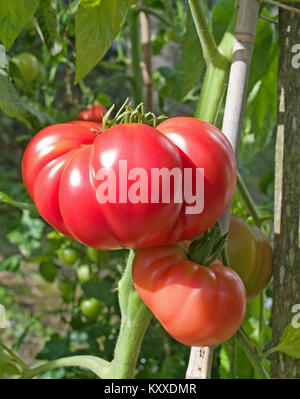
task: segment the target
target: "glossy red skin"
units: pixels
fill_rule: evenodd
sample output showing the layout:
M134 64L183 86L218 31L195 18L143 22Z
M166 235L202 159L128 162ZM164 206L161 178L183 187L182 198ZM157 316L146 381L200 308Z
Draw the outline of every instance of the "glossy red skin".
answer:
M245 315L246 303L246 295L244 286L239 276L231 269L223 266L219 260L208 267L187 260L184 250L175 245L147 248L137 250L133 264L132 271L133 280L135 288L141 298L151 310L171 336L183 344L190 346L211 346L223 342L232 336L240 326Z
M103 116L107 111L107 110L104 106L100 105L94 105L89 109L87 109L80 112L78 116L78 120L86 121L99 122L101 123L103 118Z
M102 123L100 122L95 122L79 120L74 120L76 121L69 121L66 123L76 124L74 125L82 126L93 129L101 130L102 132Z
M232 197L234 191L236 172L234 153L229 143L223 134L212 126L193 118L174 118L159 125L157 129L141 124L124 124L115 126L102 133L99 125L91 122L79 121L49 126L37 134L30 142L25 152L22 166L24 182L41 215L55 228L65 234L76 239L89 246L100 249L137 248L168 244L191 237L204 231L216 221L226 208ZM133 204L129 201L125 204L115 203L100 204L95 195L100 183L95 177L97 171L105 165L105 154L111 158L110 166L118 176L119 160L127 160L128 170L135 167L143 168L151 177L151 168L178 168L182 170L183 166L205 168L205 200L204 211L198 215L185 215L185 203L143 203ZM181 149L172 143L175 126L178 126L177 135L186 146ZM119 187L117 183L117 199ZM149 193L151 187L149 178Z
M158 126L158 130L164 134L179 148L181 155L184 168L195 167L204 168L204 174L205 178L204 183L204 207L203 211L200 215L186 214L184 207L178 219L176 228L182 231L179 237L178 241L185 240L205 231L220 218L231 201L236 187L236 159L231 145L225 136L215 127L205 122L195 118L183 117L174 117L163 122Z

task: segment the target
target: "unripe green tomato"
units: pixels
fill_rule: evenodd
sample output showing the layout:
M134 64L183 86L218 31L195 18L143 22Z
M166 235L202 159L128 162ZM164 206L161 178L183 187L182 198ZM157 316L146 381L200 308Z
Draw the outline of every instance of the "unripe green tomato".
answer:
M251 299L258 295L268 284L272 276L273 253L272 248L269 242L262 232L254 226L250 226L241 218L231 215L227 247L230 267L236 271L241 278L245 286L247 295L247 299Z
M91 270L89 266L87 265L82 265L78 267L77 272L77 276L80 282L84 283L90 281L91 279Z
M91 247L87 247L86 251L87 257L88 257L90 261L95 262L97 262L99 258L99 251L96 249Z
M46 262L44 262L40 263L39 267L39 271L41 275L46 281L51 283L54 282L55 279L57 275L58 270L57 266L52 263L54 262L48 261Z
M30 83L35 80L38 74L40 66L40 64L38 60L33 54L26 52L18 54L14 57L13 57L12 61L16 64L23 79L26 84Z
M70 302L72 300L74 293L76 285L76 283L75 282L71 280L66 278L63 278L59 280L58 284L58 288L61 293L63 297L66 302Z
M58 256L61 261L62 262L68 265L73 265L80 255L80 253L76 250L72 248L61 248L57 251L58 255Z
M99 316L101 308L101 304L98 300L94 298L89 298L91 299L85 299L81 301L80 306L81 312L86 316L91 319L95 319Z

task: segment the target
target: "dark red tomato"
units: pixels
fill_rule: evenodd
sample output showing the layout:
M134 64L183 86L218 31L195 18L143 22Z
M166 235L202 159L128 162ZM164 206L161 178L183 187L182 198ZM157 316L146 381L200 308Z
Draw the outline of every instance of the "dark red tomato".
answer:
M143 124L125 124L117 125L101 133L96 125L84 125L80 122L53 125L42 130L31 140L25 152L23 160L23 180L40 213L50 224L63 233L80 241L86 245L99 249L136 248L167 244L192 237L204 231L217 221L228 205L233 195L236 179L236 166L234 153L229 143L223 134L213 126L193 118L174 118L160 124L156 129ZM196 168L204 168L204 211L196 214L187 214L187 209L192 207L193 203L175 201L175 195L183 194L186 179L184 168L189 168L194 176L189 181L194 195L196 186ZM162 200L162 194L165 183L160 179L158 183L159 196L156 202L151 199L151 178L153 170L163 170L179 170L183 176L182 187L175 184L174 180L170 179L170 200L168 204ZM115 201L99 202L99 190L105 183L105 179L98 179L98 172L108 170L115 176L116 182L109 181L108 187L115 186L116 195ZM139 183L139 175L134 175L136 168L142 170L147 180L143 188L148 192L145 203L140 199L141 187L136 188ZM122 171L119 161L126 162L125 179L119 181L119 175ZM135 193L136 202L129 200L130 194ZM125 201L119 200L122 193ZM127 187L123 183L127 179Z
M211 346L223 342L232 336L240 326L244 317L246 305L246 295L244 286L239 276L231 269L224 266L218 260L208 267L188 260L183 249L175 245L141 249L137 250L133 264L132 273L135 288L141 298L158 319L171 336L183 344L191 346Z
M240 218L235 216L231 216L230 226L228 240L228 254L230 265L239 275L243 281L246 289L248 299L251 299L258 295L267 285L271 278L272 274L273 252L270 243L261 231L255 227L251 227Z
M89 109L87 109L80 112L78 116L78 120L86 121L99 122L101 123L104 115L106 114L107 110L104 106L100 105L94 105Z

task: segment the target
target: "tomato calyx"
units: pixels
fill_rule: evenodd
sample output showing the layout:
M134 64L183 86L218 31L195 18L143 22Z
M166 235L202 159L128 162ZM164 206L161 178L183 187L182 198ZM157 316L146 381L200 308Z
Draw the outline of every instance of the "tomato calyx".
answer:
M145 112L144 105L145 104L141 103L134 109L129 101L128 97L116 114L114 118L110 119L111 114L115 107L115 105L112 105L107 112L103 117L102 123L102 127L103 131L104 131L117 124L132 123L139 123L147 125L155 128L160 120L167 118L164 114L157 117L153 112Z
M227 239L228 233L222 235L219 228L217 223L211 230L207 230L200 239L193 241L189 248L189 260L205 266L211 265L220 255L224 248Z

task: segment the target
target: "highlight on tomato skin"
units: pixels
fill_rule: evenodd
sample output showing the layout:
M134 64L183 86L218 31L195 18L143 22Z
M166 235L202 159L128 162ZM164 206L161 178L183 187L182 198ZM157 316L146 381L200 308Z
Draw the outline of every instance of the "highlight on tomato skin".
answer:
M184 249L176 245L138 249L132 267L133 282L136 290L141 298L171 336L183 344L196 347L201 346L210 346L218 344L230 338L238 329L241 325L245 314L246 304L246 292L242 281L236 272L229 268L222 265L221 261L216 261L211 265L207 267L188 260Z
M230 266L230 267L236 271L243 281L247 294L247 299L251 299L257 296L268 284L272 276L273 260L273 253L271 245L269 241L259 229L253 226L250 227L244 220L236 216L232 215L231 218L229 231L227 248Z

